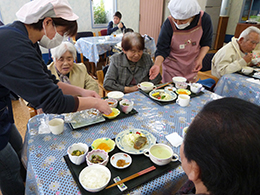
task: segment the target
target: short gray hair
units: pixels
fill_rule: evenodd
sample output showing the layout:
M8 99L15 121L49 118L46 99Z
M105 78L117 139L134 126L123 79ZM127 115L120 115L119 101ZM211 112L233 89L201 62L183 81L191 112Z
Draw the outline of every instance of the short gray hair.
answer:
M54 62L59 59L60 59L62 55L68 51L72 54L74 61L76 58L76 49L74 45L70 42L62 42L60 45L52 49L51 50L52 57Z
M247 36L252 32L256 32L260 37L260 29L254 26L251 26L247 28L243 31L242 32L239 37L238 40L240 40L242 38L247 38Z

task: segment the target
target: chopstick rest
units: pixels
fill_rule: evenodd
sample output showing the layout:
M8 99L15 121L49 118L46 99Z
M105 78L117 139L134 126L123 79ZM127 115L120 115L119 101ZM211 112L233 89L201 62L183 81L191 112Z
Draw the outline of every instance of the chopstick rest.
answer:
M118 185L117 185L121 192L122 191L123 191L127 189L128 187L123 183ZM113 179L115 183L121 181L121 178L118 176Z
M133 179L137 177L147 173L156 169L156 167L154 166L152 166L148 168L143 170L128 177L124 179L109 186L104 189L108 189L117 185L121 184L125 182Z

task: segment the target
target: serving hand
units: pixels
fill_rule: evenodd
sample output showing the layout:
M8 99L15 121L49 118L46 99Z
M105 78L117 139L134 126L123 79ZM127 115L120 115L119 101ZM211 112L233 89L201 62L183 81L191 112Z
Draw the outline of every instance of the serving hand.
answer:
M195 72L195 73L199 72L199 71L202 67L202 60L196 59L195 62L195 69L194 67L193 72Z
M149 77L150 75L149 79L151 80L155 79L158 74L159 74L160 70L160 66L156 65L153 65L150 70L149 73Z

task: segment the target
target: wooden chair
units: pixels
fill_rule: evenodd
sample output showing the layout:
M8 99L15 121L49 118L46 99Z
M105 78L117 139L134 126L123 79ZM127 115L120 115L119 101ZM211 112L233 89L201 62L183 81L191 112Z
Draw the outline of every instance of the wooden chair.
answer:
M99 89L100 90L102 91L102 97L106 97L108 92L110 92L104 88L103 85L104 78L104 74L103 70L99 70L97 71L96 71L98 83Z

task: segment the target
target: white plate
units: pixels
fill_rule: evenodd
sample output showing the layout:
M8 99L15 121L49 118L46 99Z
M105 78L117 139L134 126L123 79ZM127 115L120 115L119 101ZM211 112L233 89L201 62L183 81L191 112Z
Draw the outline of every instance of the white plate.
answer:
M152 90L149 94L150 97L155 100L163 102L167 102L175 100L177 97L177 96L174 92L170 92L167 90L162 89L158 89L156 90ZM158 99L152 96L152 94L157 93L155 92L166 93L170 95L170 98L166 100L164 99Z
M126 168L130 166L132 162L132 160L131 156L125 153L117 153L113 155L110 159L110 161L111 165L115 167L115 168L122 169ZM125 160L125 163L129 163L127 164L122 167L117 166L117 161L120 160Z
M117 147L121 150L127 153L136 155L143 154L144 150L144 149L148 149L153 145L156 143L156 138L149 132L145 130L139 129L130 129L121 132L117 135L115 139ZM139 132L145 135L147 139L147 141L146 145L139 150L138 150L133 147L131 147L123 140L124 136L128 135L130 132L134 133Z

